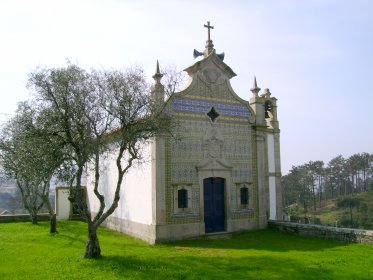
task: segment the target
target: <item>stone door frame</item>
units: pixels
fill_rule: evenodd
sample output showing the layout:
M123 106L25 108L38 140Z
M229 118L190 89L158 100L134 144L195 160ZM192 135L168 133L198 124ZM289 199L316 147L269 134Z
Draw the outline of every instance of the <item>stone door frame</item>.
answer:
M205 235L204 206L204 179L212 177L219 177L225 180L225 190L224 194L225 198L225 231L230 232L232 227L231 206L231 192L232 186L231 167L225 166L221 166L218 169L217 166L198 166L197 168L199 181L200 205L200 235Z

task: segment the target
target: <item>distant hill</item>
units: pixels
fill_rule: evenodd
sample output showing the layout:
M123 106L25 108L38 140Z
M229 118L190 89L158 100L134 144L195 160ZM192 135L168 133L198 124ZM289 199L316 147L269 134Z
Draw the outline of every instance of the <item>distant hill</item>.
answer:
M9 201L13 199L12 195L6 192L0 192L0 208L8 209L7 205L9 204Z
M11 213L15 214L24 212L24 208L22 204L21 198L16 188L17 187L12 187L6 186L8 187L0 187L0 208L3 209L7 210Z

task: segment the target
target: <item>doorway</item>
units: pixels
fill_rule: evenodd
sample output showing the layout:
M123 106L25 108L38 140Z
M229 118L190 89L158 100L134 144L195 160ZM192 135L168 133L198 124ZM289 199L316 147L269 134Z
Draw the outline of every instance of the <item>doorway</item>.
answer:
M204 190L204 212L205 232L207 233L220 232L225 231L225 198L224 191L225 179L217 177L211 177L203 180Z

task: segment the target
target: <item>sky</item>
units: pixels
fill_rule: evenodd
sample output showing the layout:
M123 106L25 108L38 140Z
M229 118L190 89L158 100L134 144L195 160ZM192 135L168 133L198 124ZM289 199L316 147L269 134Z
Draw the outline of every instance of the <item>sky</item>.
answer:
M181 70L195 63L192 55L194 48L203 52L208 32L203 26L209 20L214 27L210 35L218 53L225 52L225 61L237 75L231 81L232 87L239 96L246 100L250 100L254 74L261 89L269 88L278 101L278 116L281 132L281 155L282 173L286 175L292 167L316 160L323 160L326 164L339 154L345 157L364 152L373 153L373 127L372 123L373 81L373 1L367 0L246 0L165 1L137 0L47 0L0 0L0 122L5 122L14 112L18 102L30 98L26 85L28 74L38 66L57 67L66 65L67 58L84 68L117 69L133 66L142 66L149 77L154 73L157 58L162 66L173 66Z

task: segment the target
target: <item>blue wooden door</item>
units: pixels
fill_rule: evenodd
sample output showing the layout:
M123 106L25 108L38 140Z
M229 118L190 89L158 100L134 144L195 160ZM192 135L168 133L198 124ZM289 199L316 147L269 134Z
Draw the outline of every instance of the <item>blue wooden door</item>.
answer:
M225 214L224 191L224 179L216 177L205 178L203 182L204 184L204 211L205 231L206 233L217 232L221 232L225 230Z

